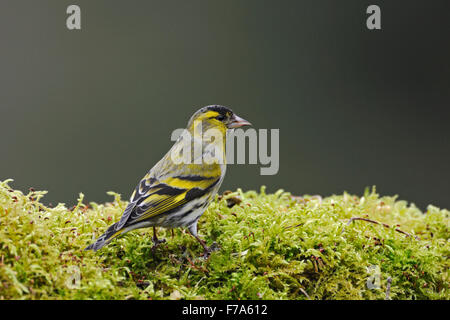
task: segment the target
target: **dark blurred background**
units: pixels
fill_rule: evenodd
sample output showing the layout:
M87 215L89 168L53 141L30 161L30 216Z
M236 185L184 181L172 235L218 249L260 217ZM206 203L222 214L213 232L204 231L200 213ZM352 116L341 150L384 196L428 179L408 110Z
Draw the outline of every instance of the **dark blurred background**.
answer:
M450 105L450 26L447 1L264 1L260 0L182 1L63 1L1 0L0 8L0 179L14 178L13 187L26 191L31 186L49 191L46 202L74 204L79 192L85 192L88 201L102 202L111 199L105 191L114 190L128 197L139 180L171 147L170 135L173 129L183 127L193 112L201 106L212 104L225 104L259 128L280 128L280 170L276 176L260 176L259 165L234 165L229 167L222 189L258 189L263 183L271 191L283 188L295 194L339 194L345 191L362 195L364 187L375 185L382 195L398 195L424 209L429 204L449 208L450 119L448 109ZM78 3L82 12L82 31L69 31L66 27L66 7ZM381 7L382 31L369 31L366 27L366 7L374 3Z

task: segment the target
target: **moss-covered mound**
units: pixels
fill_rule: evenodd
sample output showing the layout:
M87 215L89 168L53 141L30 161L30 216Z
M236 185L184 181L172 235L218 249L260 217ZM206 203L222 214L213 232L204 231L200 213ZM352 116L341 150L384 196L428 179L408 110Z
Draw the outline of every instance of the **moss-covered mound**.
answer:
M206 260L200 257L203 248L188 233L181 229L169 230L159 229L158 236L166 238L167 242L152 250L152 229L135 230L115 240L98 252L82 251L112 223L119 219L127 203L117 194L109 193L115 198L112 203L100 204L94 203L84 204L82 194L75 208L66 208L62 203L51 209L39 202L45 192L31 191L27 194L11 189L7 181L0 183L0 299L386 299L448 299L449 253L448 211L429 206L425 213L403 201L396 201L396 197L381 197L373 191L366 191L362 198L345 193L323 199L319 197L294 197L281 190L273 194L266 194L263 187L259 193L238 191L218 197L199 221L200 233L210 246L215 241L220 248Z

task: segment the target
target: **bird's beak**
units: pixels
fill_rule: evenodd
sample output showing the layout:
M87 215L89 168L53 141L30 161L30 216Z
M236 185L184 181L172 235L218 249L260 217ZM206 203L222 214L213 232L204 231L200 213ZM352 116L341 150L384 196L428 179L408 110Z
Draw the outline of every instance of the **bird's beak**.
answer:
M231 119L231 121L228 125L229 128L238 128L247 125L251 125L251 123L244 119L236 115L233 115Z

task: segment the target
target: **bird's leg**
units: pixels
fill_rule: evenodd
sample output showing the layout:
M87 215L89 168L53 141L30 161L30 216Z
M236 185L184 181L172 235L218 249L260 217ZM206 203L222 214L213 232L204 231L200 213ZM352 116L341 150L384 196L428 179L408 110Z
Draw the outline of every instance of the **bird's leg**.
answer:
M161 243L163 243L167 241L164 239L159 239L157 238L156 227L153 226L153 235L152 240L154 244L152 248L152 250L155 250L157 246Z
M203 255L204 257L208 257L210 255L211 251L211 250L206 244L206 242L197 236L194 236L197 241L201 244L204 250Z
M213 251L218 250L217 245L215 245L215 243L210 247L207 246L205 241L198 237L197 232L197 221L196 221L188 227L188 229L191 234L202 246L204 250L203 255L204 258L207 258Z

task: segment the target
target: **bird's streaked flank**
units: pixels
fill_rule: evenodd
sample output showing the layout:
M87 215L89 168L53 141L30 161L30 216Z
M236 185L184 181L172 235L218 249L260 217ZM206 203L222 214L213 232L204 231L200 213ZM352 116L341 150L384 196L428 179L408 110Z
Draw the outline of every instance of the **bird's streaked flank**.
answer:
M237 116L227 107L216 105L200 108L190 119L186 129L193 138L188 145L200 145L202 151L198 156L195 149L192 153L193 160L188 163L180 161L174 161L174 156L183 157L181 153L186 145L186 141L180 137L169 151L144 177L137 186L120 220L109 227L104 234L85 249L97 251L107 244L116 237L129 231L140 228L153 227L154 231L153 238L155 246L164 241L157 238L155 227L159 226L167 228L187 227L189 231L200 243L204 249L204 254L208 255L210 251L205 242L197 236L197 222L215 196L224 178L226 170L225 143L227 130L251 124L249 122ZM220 139L204 139L202 135L197 134L201 125L202 132L213 129L220 133ZM199 157L208 159L208 161L196 161Z

